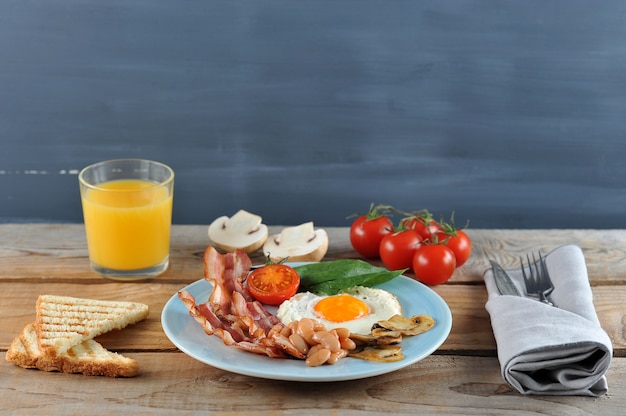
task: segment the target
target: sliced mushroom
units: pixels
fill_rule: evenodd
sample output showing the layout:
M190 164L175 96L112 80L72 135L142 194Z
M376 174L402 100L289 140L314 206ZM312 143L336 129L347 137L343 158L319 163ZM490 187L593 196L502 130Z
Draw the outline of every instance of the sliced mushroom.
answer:
M393 315L390 319L377 322L372 329L372 334L376 336L399 336L397 335L412 336L417 335L427 331L433 327L435 323L433 318L428 315L416 315L410 318L399 315Z
M209 226L208 231L208 235L211 241L218 247L227 252L233 252L237 249L240 249L247 253L251 253L262 247L268 237L268 229L266 225L262 224L262 219L259 215L252 214L244 210L240 210L231 217L223 216L216 219Z
M386 345L382 346L369 346L349 352L348 356L372 361L389 362L394 362L402 360L405 357L401 351L401 346L395 345Z
M325 230L321 229L314 230L313 222L308 222L297 226L284 228L280 234L273 235L268 238L263 247L263 251L266 257L269 256L272 261L277 262L287 258L289 262L304 261L320 261L326 253L328 248L328 236Z
M381 327L377 327L375 325L371 332L372 336L376 338L399 338L401 339L403 334L402 331L396 330L392 330Z
M396 336L375 335L374 333L367 335L352 333L351 332L350 337L358 346L378 346L396 344L400 343L402 340L402 335Z

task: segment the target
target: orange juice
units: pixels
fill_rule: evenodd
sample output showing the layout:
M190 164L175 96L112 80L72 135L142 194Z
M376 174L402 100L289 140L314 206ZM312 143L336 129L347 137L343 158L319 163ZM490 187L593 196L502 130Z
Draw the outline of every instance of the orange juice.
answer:
M168 260L169 251L172 205L172 193L169 188L147 180L133 179L123 179L100 183L96 186L85 190L82 195L83 212L90 258L91 262L97 267L115 270L139 270L149 268Z

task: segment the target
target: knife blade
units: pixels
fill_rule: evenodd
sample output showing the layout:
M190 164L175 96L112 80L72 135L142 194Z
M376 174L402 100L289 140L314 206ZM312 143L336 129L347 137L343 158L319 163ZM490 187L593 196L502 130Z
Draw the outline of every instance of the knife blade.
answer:
M499 291L503 295L507 295L522 296L522 295L515 284L511 278L506 272L499 264L494 261L490 260L493 272L496 285Z

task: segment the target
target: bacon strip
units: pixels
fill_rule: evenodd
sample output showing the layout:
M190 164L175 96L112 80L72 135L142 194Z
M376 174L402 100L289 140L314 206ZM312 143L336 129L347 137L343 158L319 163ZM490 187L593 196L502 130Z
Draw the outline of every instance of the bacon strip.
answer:
M179 298L187 308L191 317L198 322L208 336L214 334L216 327L221 329L222 323L219 319L213 312L211 309L206 307L206 304L198 306L195 299L191 294L184 290L182 290L177 293Z
M203 256L205 279L213 285L213 290L206 303L198 305L194 297L186 291L182 290L177 295L187 308L190 314L201 326L207 334L217 336L227 345L247 351L276 358L282 358L289 356L281 342L277 342L267 336L275 325L282 325L277 317L272 314L259 302L253 299L245 288L244 284L252 265L251 260L245 252L237 250L233 253L220 254L214 247L208 246Z

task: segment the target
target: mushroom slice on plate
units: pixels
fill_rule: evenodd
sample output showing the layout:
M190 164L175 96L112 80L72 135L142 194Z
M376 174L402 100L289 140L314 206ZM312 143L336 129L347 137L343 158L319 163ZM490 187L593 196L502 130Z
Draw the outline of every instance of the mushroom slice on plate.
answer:
M390 362L394 362L402 360L404 356L399 345L385 345L381 346L367 346L361 349L354 350L349 352L348 356L371 361Z
M358 346L378 346L396 344L400 343L402 340L402 336L395 336L377 335L371 334L367 335L352 333L351 332L350 337Z
M324 229L314 229L313 222L308 222L297 226L284 228L280 234L273 235L268 238L263 247L263 251L265 256L270 258L274 262L278 262L287 258L289 262L299 262L308 261L313 262L320 261L326 253L328 248L328 235Z
M208 235L211 241L218 247L227 252L234 252L237 248L247 253L251 253L262 247L268 237L268 229L266 225L262 224L262 217L248 212L244 210L240 210L231 217L223 216L216 219L209 226L208 231Z
M433 327L435 322L431 316L425 315L416 315L410 318L399 315L395 315L390 318L391 319L379 321L375 324L372 330L372 334L378 336L396 336L400 335L409 336L417 335L427 331Z

